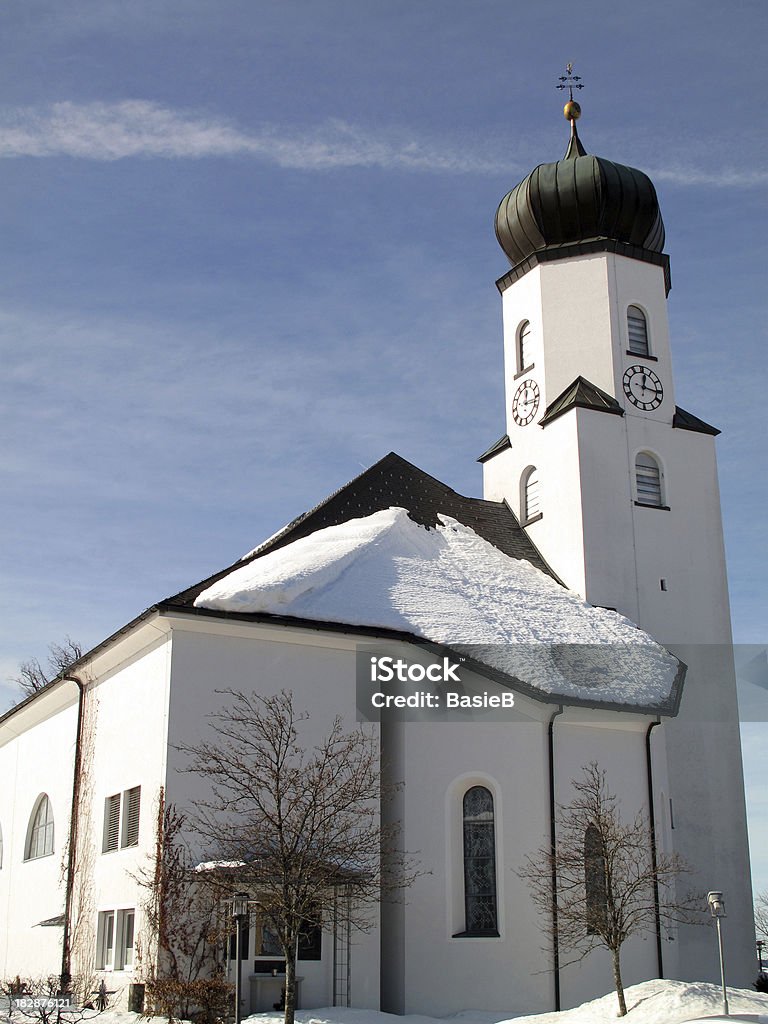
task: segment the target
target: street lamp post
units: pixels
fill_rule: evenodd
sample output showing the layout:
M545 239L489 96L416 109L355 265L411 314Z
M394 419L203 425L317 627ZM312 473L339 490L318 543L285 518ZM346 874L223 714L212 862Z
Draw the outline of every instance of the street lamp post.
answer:
M726 916L723 896L722 892L714 891L710 891L707 895L708 906L711 914L715 919L717 930L720 963L723 998L723 1013L727 1018L729 1015L725 975L724 953L721 928L721 918Z
M241 892L233 895L232 900L232 916L235 920L236 934L235 953L236 957L235 972L235 1024L241 1024L241 986L242 980L241 965L242 919L248 914L250 897L248 893Z
M762 973L763 971L763 962L762 951L765 944L764 940L758 939L756 942L756 946L758 957L759 972Z

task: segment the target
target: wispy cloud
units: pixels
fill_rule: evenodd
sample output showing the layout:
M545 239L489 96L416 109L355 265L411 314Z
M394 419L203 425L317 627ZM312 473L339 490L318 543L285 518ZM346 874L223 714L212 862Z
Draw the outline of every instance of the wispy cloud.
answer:
M77 158L110 161L133 157L188 158L246 156L262 159L287 168L319 170L349 167L377 167L408 170L493 173L509 169L509 161L486 159L464 151L454 151L408 137L386 138L333 118L312 129L287 131L268 125L249 133L222 119L187 111L176 111L148 101L132 100L112 104L60 102L44 110L29 107L0 113L0 157L44 157L64 155Z
M0 111L0 157L67 157L104 161L134 158L193 159L211 157L248 157L291 169L322 171L345 168L376 168L430 173L523 174L535 160L533 140L527 137L515 154L506 144L501 151L498 142L457 145L443 140L418 137L407 129L385 128L372 129L331 118L313 127L287 128L266 124L255 130L246 130L219 116L193 111L172 109L147 100L129 100L115 103L89 103L59 102L44 108L26 107ZM705 165L672 157L669 164L661 164L651 171L654 178L677 186L752 187L768 183L768 172L762 169Z
M757 168L751 170L732 167L699 168L685 165L671 165L673 166L655 168L645 167L645 172L655 181L663 181L673 185L696 186L706 186L719 188L734 187L758 187L768 185L768 171Z

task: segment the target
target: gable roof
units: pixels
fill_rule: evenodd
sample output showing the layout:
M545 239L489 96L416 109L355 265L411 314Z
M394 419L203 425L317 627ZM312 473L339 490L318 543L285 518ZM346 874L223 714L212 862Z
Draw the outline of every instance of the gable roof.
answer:
M163 604L178 607L192 607L197 597L213 583L253 560L322 529L365 517L392 507L406 508L412 521L424 526L434 527L439 524L438 514L446 515L469 527L482 538L510 557L527 561L554 579L559 580L520 525L507 503L463 496L395 453L390 453L313 508L299 516L248 555L203 581L167 599Z
M269 612L241 612L200 606L195 600L213 584L266 555L321 531L385 511L406 510L408 519L422 526L446 528L446 519L453 519L503 555L526 562L557 584L564 586L543 558L506 503L464 496L392 452L307 512L303 513L243 558L197 584L150 607L79 659L67 671L72 672L153 614L185 614L251 621L323 631L343 632L422 645L436 653L456 652L460 646L428 638L409 629L349 623L346 618L333 620ZM480 646L463 644L467 666L540 701L663 715L677 714L686 666L669 656L678 666L665 692L644 703L640 695L603 694L550 691L495 667ZM46 692L64 678L59 676L30 700ZM579 599L565 589L561 592L565 601ZM20 706L10 709L2 720L15 714ZM564 647L543 643L542 649ZM605 665L596 666L604 675Z
M539 422L539 426L545 426L561 415L573 408L586 408L621 416L625 414L617 400L582 376L578 376L547 408L543 417Z
M405 508L394 507L324 528L243 564L202 592L194 604L199 609L267 621L264 616L290 617L294 625L312 622L351 631L396 631L408 642L446 650L479 673L541 700L669 712L674 706L681 671L680 662L632 622L616 612L593 606L527 562L507 555L457 520L440 513L438 525L429 528L414 522Z
M475 460L482 464L489 460L495 455L500 452L508 449L512 447L511 441L508 434L505 434L500 438Z
M691 413L676 405L673 420L673 427L716 436L722 432L719 429L707 423Z

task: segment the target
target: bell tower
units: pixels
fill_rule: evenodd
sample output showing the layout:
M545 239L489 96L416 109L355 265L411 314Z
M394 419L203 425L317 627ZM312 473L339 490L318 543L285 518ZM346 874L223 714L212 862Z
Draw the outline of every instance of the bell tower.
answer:
M644 172L586 152L577 131L580 106L571 99L564 108L572 130L563 160L538 166L501 200L496 216L496 235L512 267L497 283L503 303L506 434L483 457L485 498L507 500L546 559L566 585L594 604L614 608L662 639L730 642L725 571L713 572L713 560L724 566L713 438L719 431L675 404L667 310L670 276L669 257L663 253L664 227L655 188ZM715 584L722 615L705 617L695 595L704 587L710 594ZM694 552L708 550L707 565ZM670 605L680 606L670 622Z
M674 847L700 871L694 884L732 890L732 911L741 928L744 963L749 963L751 916L748 851L728 594L714 441L719 429L676 405L667 312L671 278L661 211L653 183L642 171L587 153L576 129L581 110L572 93L581 85L569 66L560 83L572 91L563 111L571 129L563 159L539 165L503 198L496 213L496 236L512 267L497 283L503 306L506 433L482 455L485 499L508 502L531 539L563 583L593 604L617 610L650 633L687 663L688 673L679 716L656 729L668 765ZM669 957L678 961L667 975L695 979L712 958L702 929L694 929Z

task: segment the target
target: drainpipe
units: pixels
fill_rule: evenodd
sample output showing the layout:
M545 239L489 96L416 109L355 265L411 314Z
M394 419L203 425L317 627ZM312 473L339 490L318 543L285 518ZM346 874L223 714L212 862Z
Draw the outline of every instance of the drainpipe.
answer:
M78 713L74 760L71 811L66 876L64 923L60 985L62 994L68 992L71 981L71 969L70 954L72 901L75 873L79 817L79 808L81 780L82 741L85 694L85 685L79 677L72 675L63 675L61 680L74 682L78 687Z
M657 873L657 850L654 805L654 792L651 751L651 733L654 728L662 723L658 719L649 724L646 734L646 758L649 810L651 860L653 876L653 888L658 977L663 980L663 952L662 948L659 888Z
M561 1010L559 944L558 933L558 897L557 874L555 859L556 851L556 820L554 757L554 719L563 713L563 707L559 706L557 710L551 716L548 726L548 759L550 814L550 845L552 860L551 882L552 900L551 906L552 918L554 995L556 1013Z

